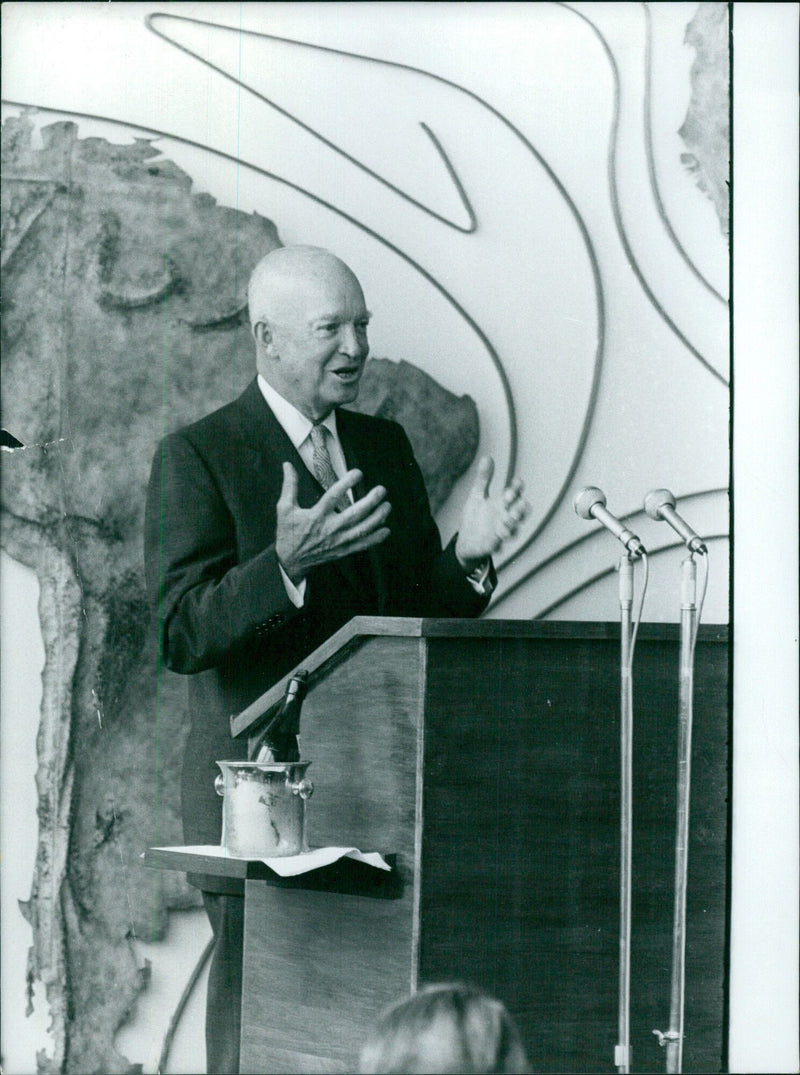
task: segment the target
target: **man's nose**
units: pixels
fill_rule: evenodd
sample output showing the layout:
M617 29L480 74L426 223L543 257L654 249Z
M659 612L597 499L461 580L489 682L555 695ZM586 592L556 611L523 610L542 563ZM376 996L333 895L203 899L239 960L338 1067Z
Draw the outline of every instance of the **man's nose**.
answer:
M344 323L340 326L339 343L339 351L349 357L358 358L366 357L368 350L368 345L365 332L363 330L359 333L354 324L350 323Z

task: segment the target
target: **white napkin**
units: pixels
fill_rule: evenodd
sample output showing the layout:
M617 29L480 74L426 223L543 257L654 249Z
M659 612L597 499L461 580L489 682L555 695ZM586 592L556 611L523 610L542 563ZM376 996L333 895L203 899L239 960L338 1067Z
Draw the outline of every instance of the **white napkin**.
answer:
M391 871L391 867L378 852L365 853L353 847L337 847L331 846L313 849L307 852L292 856L267 857L258 859L246 858L231 855L226 849L219 845L201 845L195 846L160 847L153 849L220 858L233 858L245 861L261 861L281 877L295 876L327 866L344 857L348 857L385 871Z

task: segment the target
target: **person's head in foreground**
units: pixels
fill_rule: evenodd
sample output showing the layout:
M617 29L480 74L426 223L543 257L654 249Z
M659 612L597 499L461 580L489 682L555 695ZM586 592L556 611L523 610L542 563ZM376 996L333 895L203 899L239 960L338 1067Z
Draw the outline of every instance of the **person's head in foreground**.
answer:
M469 1075L528 1075L531 1069L518 1031L504 1004L475 988L463 983L428 985L409 998L395 1004L385 1011L374 1026L361 1050L359 1068L360 1075L443 1075L447 1073Z

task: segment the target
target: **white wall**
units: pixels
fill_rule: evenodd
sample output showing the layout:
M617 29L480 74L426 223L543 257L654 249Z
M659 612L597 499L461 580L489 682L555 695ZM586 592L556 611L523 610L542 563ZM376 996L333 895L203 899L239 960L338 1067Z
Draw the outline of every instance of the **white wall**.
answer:
M733 816L730 984L730 1070L735 1072L798 1071L799 1008L800 798L798 791L798 384L798 119L798 5L737 3L733 32L738 61L734 98L736 143L752 149L738 160L734 175L737 202L734 286L734 355L737 378L733 450L734 467L736 556L734 573Z

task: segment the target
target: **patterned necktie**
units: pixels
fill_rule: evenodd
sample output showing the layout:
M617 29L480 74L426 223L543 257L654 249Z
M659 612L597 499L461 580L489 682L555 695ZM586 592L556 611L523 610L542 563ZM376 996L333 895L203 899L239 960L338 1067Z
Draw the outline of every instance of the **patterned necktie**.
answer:
M312 461L315 477L325 490L329 489L337 480L326 442L328 430L323 424L313 424L310 431L313 451Z
M362 605L361 609L363 614L374 613L381 603L376 586L374 571L364 552L352 554L345 558L351 572L355 572ZM327 427L321 424L313 424L310 431L312 446L312 465L316 479L326 491L338 480L331 459L326 441L330 431ZM352 503L348 494L344 493L334 505L336 513L346 510Z
M322 487L327 491L338 479L331 460L326 441L329 431L325 425L315 424L311 426L310 435L313 449L312 462L315 476ZM345 493L337 502L335 510L340 511L349 506L350 500Z

